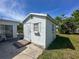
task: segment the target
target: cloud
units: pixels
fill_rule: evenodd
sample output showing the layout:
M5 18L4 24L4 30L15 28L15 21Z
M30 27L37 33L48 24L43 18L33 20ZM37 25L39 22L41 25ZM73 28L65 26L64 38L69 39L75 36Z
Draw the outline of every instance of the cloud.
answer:
M19 3L18 0L0 0L0 14L1 12L0 16L2 14L9 18L16 19L14 20L20 21L18 20L22 21L23 20L25 16L22 14L21 14L19 10L22 10L24 7L24 3L22 6L22 3ZM4 18L5 18L5 17L4 16Z

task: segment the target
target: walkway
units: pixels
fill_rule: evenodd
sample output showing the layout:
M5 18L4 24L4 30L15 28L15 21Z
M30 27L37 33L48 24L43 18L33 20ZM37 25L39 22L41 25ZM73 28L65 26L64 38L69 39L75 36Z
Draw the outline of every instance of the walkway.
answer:
M19 54L14 57L13 59L37 59L37 58L41 53L42 55L43 50L40 48L32 44L30 44L26 47L29 47L23 51Z

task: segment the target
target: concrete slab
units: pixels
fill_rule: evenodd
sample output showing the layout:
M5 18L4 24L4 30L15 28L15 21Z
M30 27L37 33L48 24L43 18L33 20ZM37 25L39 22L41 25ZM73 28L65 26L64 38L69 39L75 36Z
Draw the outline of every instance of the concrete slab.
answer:
M24 59L28 58L29 59L37 59L37 57L41 54L42 54L43 51L44 50L38 47L33 44L30 44L26 47L29 47L23 51L12 59L18 59L19 56L21 59L23 59L24 57ZM25 54L26 56L26 57L24 56ZM22 56L22 57L21 58L21 56ZM28 56L29 57L27 57L27 56Z
M20 54L18 55L12 59L33 59L33 58L25 54Z

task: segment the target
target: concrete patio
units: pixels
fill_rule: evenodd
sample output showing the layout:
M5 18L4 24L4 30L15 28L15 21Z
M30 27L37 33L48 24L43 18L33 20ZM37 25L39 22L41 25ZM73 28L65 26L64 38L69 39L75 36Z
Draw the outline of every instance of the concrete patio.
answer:
M9 42L11 41L5 41L7 42L0 43L0 59L37 59L37 58L41 53L42 55L43 50L42 49L38 47L33 44L30 44L24 47L20 48L17 48L12 44L16 41L11 42L13 41Z

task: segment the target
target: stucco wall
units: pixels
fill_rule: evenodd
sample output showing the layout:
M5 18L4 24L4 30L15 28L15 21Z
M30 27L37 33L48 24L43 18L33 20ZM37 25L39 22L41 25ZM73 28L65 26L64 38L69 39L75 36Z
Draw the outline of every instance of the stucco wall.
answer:
M24 24L24 39L29 40L27 37L28 34L26 33L29 32L25 30L28 30L25 28L28 28L27 25L29 22L31 25L31 42L32 42L43 47L44 48L45 48L45 44L46 34L46 29L45 31L46 27L46 22L45 17L44 17L35 16L27 20ZM40 25L40 27L39 36L35 35L33 28L34 27L34 23L39 23Z
M48 20L48 17L46 21L46 47L48 47L51 42L56 38L55 24L51 22L50 20ZM54 28L54 31L52 30L52 27ZM53 25L53 26L52 26Z
M17 36L17 26L19 23L6 21L0 21L0 24L7 25L12 25L13 27L13 38L16 38Z

